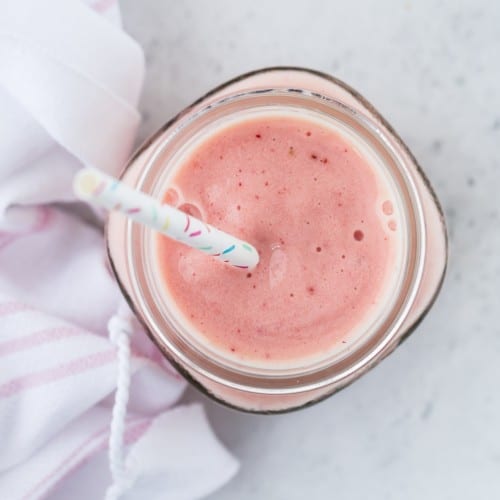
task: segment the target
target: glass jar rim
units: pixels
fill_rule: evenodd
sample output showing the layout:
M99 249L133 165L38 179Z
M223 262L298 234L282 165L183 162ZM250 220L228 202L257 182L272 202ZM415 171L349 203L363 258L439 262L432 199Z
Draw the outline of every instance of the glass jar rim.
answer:
M325 110L334 111L348 119L377 143L396 168L406 192L409 211L413 220L412 224L414 245L411 269L407 269L405 280L405 297L397 304L393 304L389 326L382 328L378 339L372 338L363 347L365 352L354 351L345 358L343 364L335 363L325 368L307 373L293 373L286 376L258 376L222 367L211 359L203 359L184 348L179 347L158 324L157 315L151 309L151 302L146 299L150 283L137 264L142 245L137 243L145 239L145 228L127 224L126 252L133 293L140 303L136 305L155 341L161 345L162 351L189 370L226 387L256 393L277 394L289 394L317 389L349 378L368 367L380 356L392 342L411 309L422 279L425 256L425 227L423 209L417 188L403 157L394 149L385 132L375 121L337 100L302 89L269 88L231 94L207 105L191 114L181 115L163 130L168 132L150 156L138 180L136 187L150 193L156 185L151 169L157 164L161 154L181 132L198 120L225 107L245 102L254 105L263 99L271 99L274 104L284 99L319 105ZM333 369L337 364L337 372Z

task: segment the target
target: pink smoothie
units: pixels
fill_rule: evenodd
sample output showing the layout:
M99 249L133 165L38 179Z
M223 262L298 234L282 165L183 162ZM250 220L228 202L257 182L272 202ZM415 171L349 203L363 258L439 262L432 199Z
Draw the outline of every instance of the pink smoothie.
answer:
M234 269L183 245L159 235L157 252L159 270L164 283L167 300L172 300L184 322L200 341L226 356L245 363L293 363L305 358L320 358L335 350L348 348L366 328L376 320L394 285L401 245L398 227L398 210L389 185L378 167L342 134L322 121L291 115L255 117L232 123L203 139L179 164L170 178L164 199L224 230L252 243L260 253L259 266L250 272Z

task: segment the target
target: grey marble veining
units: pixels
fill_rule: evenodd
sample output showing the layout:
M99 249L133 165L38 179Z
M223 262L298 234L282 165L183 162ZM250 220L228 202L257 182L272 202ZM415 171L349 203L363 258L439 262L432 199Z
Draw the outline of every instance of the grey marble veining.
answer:
M210 88L242 72L269 65L302 65L332 73L357 88L380 110L405 139L433 182L447 215L451 244L449 271L442 292L434 308L415 333L393 355L351 387L317 406L295 413L272 417L243 415L206 401L209 416L220 438L242 462L241 472L231 483L211 496L210 500L303 499L459 500L500 498L500 207L500 4L496 0L466 1L449 0L297 1L189 1L122 0L124 25L145 49L148 71L141 107L145 119L139 135L144 138L174 114ZM205 400L192 389L186 400Z

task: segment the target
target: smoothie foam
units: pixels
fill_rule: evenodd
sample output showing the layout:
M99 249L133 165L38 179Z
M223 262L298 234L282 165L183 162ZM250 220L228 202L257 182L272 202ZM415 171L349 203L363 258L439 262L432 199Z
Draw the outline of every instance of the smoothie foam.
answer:
M393 189L380 167L339 131L318 120L291 114L269 115L239 120L220 128L202 140L176 165L164 191L164 201L175 205L217 227L252 243L260 253L260 262L256 269L248 272L231 268L192 249L161 236L157 238L157 266L165 287L166 297L171 300L194 336L224 356L249 364L295 364L306 358L323 358L334 350L347 349L366 328L380 316L380 307L392 292L399 273L402 250L398 205Z

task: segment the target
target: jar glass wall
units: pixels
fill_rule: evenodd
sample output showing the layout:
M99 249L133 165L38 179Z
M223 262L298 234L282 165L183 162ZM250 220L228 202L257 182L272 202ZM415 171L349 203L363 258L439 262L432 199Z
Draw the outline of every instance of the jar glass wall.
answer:
M344 84L326 75L296 68L273 68L245 75L214 90L167 124L140 148L123 173L123 180L133 186L158 197L164 193L169 174L179 160L198 140L229 120L256 114L288 111L304 115L317 115L350 136L350 140L379 163L392 184L401 218L402 255L392 292L380 309L380 314L348 349L336 349L322 359L289 367L243 365L208 348L179 321L171 302L165 296L155 268L155 235L149 230L126 221L120 214L111 214L107 228L109 257L115 274L129 303L162 353L176 365L178 369L209 395L226 404L246 411L275 412L297 408L319 400L352 382L389 353L409 334L431 305L441 284L446 264L446 233L442 213L430 186L407 147L371 105Z

